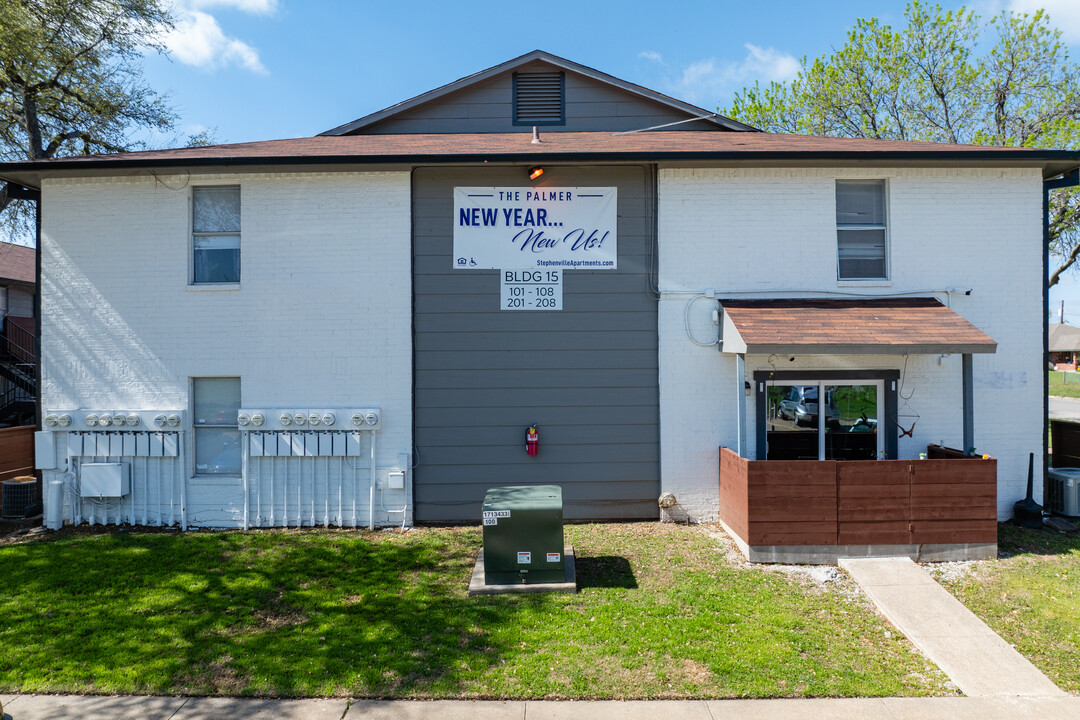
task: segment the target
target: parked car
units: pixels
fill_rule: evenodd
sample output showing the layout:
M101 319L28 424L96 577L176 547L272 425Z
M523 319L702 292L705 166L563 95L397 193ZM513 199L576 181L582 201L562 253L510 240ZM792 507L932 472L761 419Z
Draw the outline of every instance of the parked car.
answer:
M792 420L798 426L816 427L818 423L818 386L792 386L786 396L781 400L778 410L778 416L782 419ZM832 390L826 390L826 420L839 418L839 412L833 403Z

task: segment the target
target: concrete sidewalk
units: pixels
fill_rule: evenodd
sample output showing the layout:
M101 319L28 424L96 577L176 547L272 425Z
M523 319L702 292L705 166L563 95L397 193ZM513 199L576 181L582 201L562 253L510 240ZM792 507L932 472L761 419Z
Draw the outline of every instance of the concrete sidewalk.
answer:
M843 559L839 563L867 593L885 617L934 663L969 697L1068 697L1063 691L941 586L922 568L906 557Z
M674 720L833 720L1074 720L1080 716L1080 697L1004 698L971 697L921 698L589 702L529 701L350 701L343 699L279 700L256 699L78 696L2 696L6 720L313 720L427 720L433 718L451 720L653 720L659 717Z

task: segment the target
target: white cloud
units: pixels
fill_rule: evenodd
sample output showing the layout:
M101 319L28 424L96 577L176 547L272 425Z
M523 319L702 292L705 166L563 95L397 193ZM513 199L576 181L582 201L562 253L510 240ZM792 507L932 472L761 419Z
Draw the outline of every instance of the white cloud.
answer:
M200 10L217 7L232 8L249 14L266 15L273 15L279 8L277 0L184 0L181 4L190 9Z
M732 92L756 81L767 83L773 81L785 82L793 79L800 70L799 62L794 56L772 48L763 48L746 43L747 54L741 61L706 59L695 62L686 67L679 78L669 84L672 93L691 102L710 105L722 104Z
M656 62L661 63L663 62L661 54L657 52L653 51L641 51L638 56L640 59L644 59Z
M1075 0L1008 0L1007 9L1011 11L1032 14L1041 8L1049 15L1050 25L1062 31L1063 40L1071 44L1080 42L1080 3Z
M175 26L165 39L165 43L172 56L183 63L208 70L235 65L263 75L267 72L255 48L238 38L226 35L215 17L203 10L215 7L235 9L249 14L272 15L278 8L277 0L182 0L173 7Z

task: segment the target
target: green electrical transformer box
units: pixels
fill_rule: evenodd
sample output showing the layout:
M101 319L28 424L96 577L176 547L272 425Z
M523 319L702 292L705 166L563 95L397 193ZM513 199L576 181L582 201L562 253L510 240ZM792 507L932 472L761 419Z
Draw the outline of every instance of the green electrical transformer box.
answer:
M554 485L534 486L507 486L488 489L482 506L485 584L490 585L563 582L565 578L562 488Z

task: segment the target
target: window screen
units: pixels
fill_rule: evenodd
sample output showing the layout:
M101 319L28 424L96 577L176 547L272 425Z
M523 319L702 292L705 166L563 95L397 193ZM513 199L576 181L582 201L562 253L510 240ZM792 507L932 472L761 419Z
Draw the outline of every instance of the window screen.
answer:
M240 281L240 187L205 187L193 189L193 283L236 283Z
M836 203L838 262L838 279L883 279L887 277L887 232L884 181L836 181Z
M194 378L192 382L193 394L194 441L195 471L197 475L239 475L241 471L241 438L237 423L237 415L241 403L240 378Z

